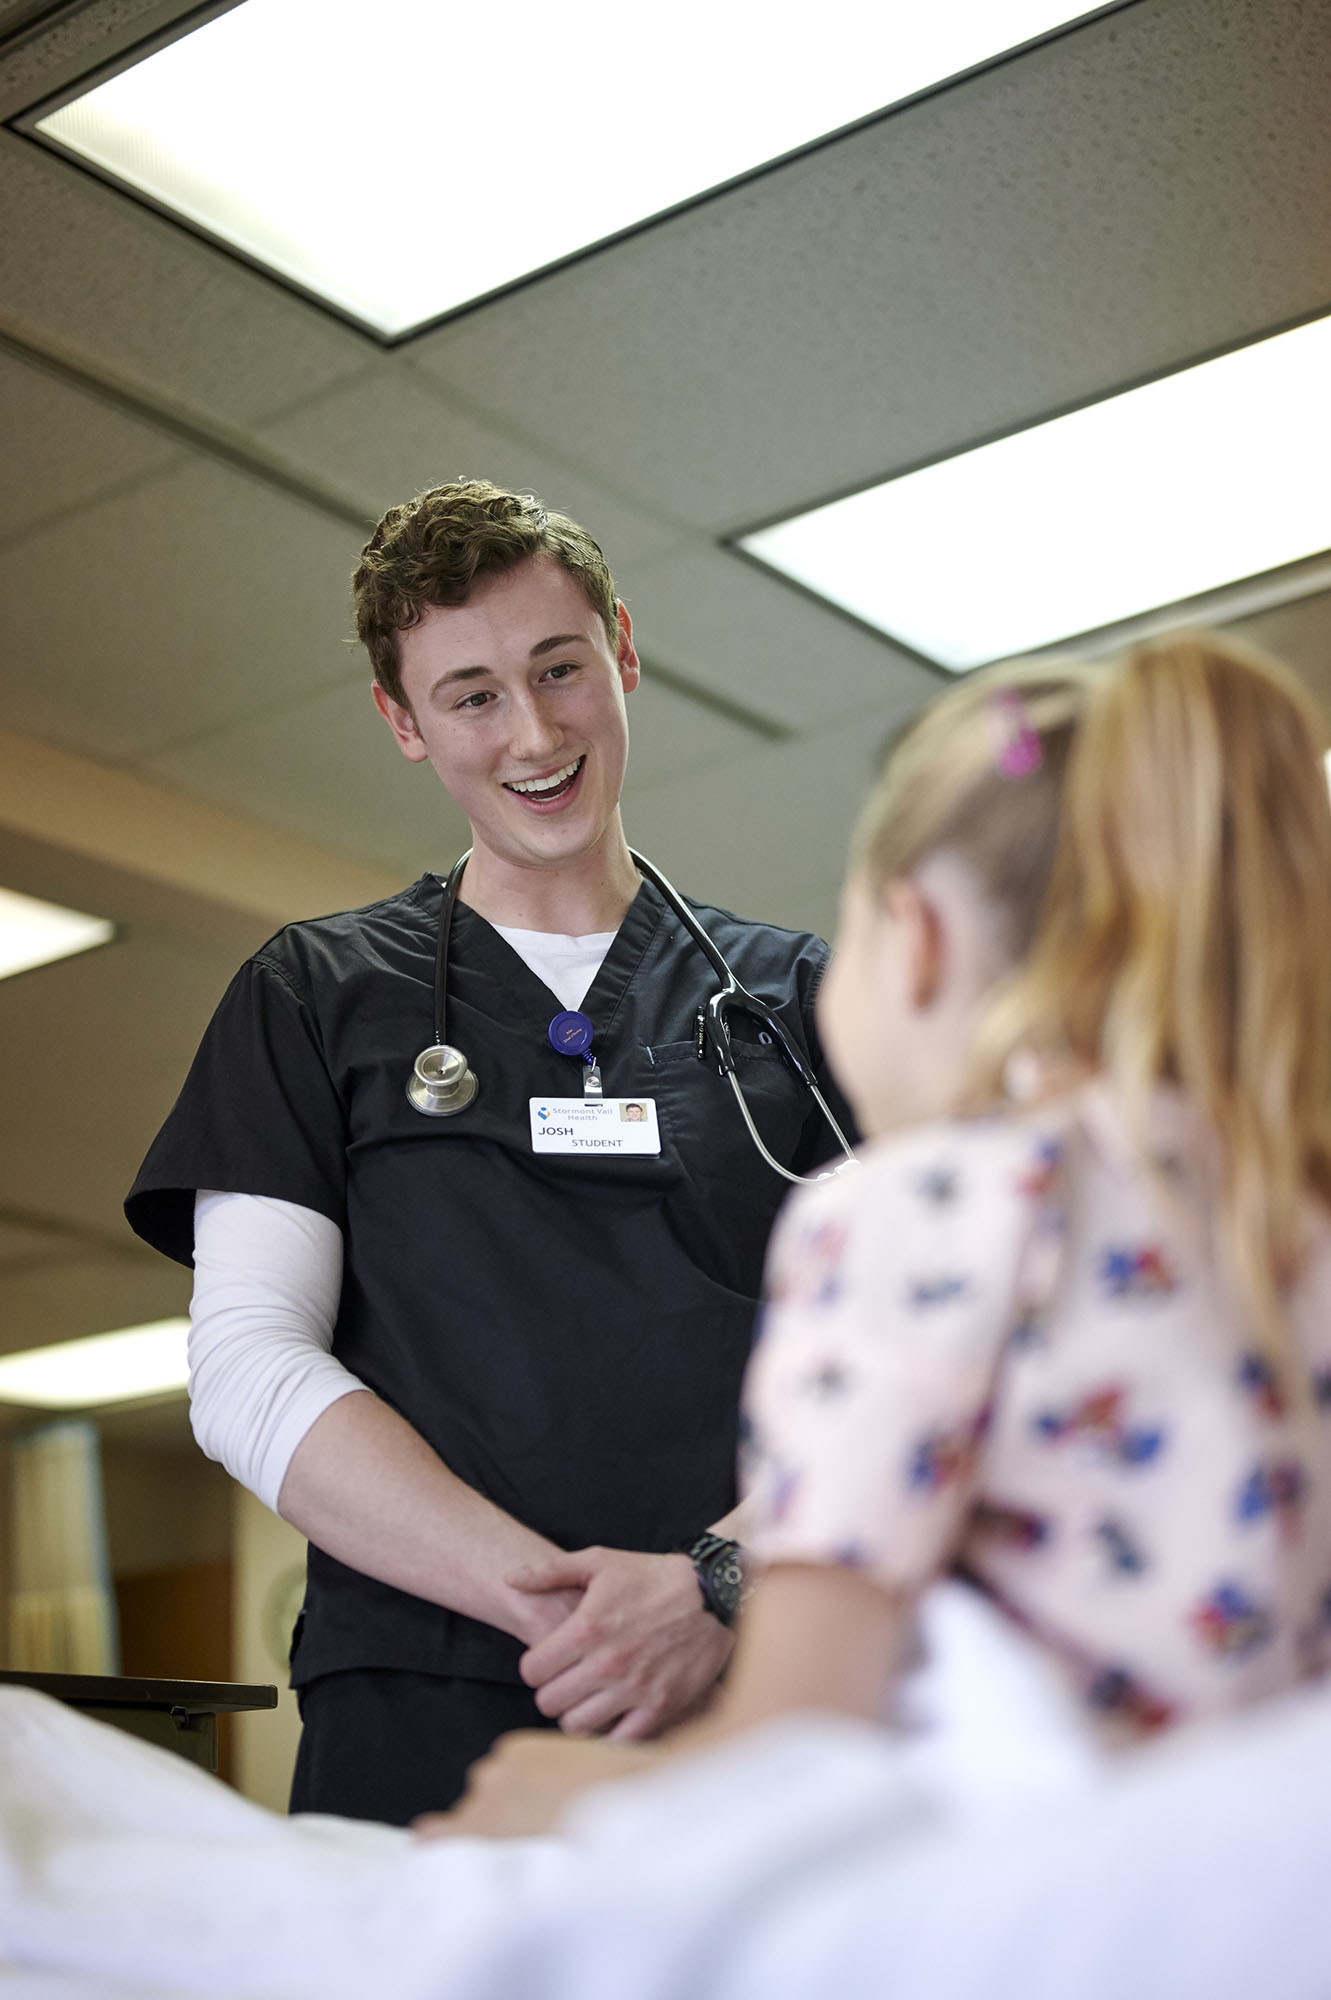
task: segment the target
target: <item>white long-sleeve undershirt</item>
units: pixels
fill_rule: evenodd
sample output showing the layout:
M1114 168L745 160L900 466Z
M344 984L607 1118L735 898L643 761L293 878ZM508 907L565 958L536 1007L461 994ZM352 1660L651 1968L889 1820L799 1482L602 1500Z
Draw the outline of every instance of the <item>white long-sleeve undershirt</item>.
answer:
M201 1449L274 1510L293 1453L316 1420L335 1402L365 1386L330 1353L342 1281L343 1239L336 1222L313 1209L271 1197L200 1189L195 1200L195 1276L189 1342L191 1424ZM579 1007L613 940L614 933L572 937L503 928L500 933L568 1010Z
M343 1249L342 1231L329 1217L303 1206L270 1197L199 1190L195 1202L195 1276L189 1336L189 1385L191 1424L200 1447L274 1510L291 1456L314 1422L332 1403L364 1386L330 1353L341 1288Z

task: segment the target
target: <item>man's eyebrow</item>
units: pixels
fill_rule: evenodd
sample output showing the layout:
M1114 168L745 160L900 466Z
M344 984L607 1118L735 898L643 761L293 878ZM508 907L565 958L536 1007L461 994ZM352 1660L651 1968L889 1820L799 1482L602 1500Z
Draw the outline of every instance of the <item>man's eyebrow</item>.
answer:
M440 690L455 683L473 680L490 676L491 669L483 665L474 665L446 671L431 684L428 692L431 697Z
M534 659L551 651L567 645L581 643L590 643L587 633L583 632L553 635L538 642L531 649L529 657Z

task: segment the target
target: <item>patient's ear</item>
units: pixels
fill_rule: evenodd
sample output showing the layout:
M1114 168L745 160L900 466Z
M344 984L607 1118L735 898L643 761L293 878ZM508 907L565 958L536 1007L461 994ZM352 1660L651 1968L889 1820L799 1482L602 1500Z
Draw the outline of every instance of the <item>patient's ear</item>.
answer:
M901 877L890 881L883 895L887 908L898 929L906 999L910 1006L920 1011L928 1010L937 998L942 984L945 950L944 924L938 907L911 878Z

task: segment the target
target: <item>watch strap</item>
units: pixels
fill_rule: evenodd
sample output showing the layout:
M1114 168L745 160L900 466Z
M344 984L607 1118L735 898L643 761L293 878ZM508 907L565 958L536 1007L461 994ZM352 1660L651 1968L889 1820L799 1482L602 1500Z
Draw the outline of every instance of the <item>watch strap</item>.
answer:
M706 1610L728 1628L733 1627L745 1589L746 1580L741 1546L738 1542L707 1531L682 1550L692 1562Z

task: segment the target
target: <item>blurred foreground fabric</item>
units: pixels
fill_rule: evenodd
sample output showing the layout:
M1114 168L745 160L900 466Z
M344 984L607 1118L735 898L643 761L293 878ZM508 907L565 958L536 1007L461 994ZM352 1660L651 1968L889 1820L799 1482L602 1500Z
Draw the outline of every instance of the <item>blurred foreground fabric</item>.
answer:
M800 1717L583 1801L558 1840L414 1844L401 1832L327 1819L280 1820L180 1761L20 1689L0 1694L0 2000L316 2000L845 2000L1179 2000L1245 2000L1268 1990L1287 2000L1324 2000L1331 1991L1331 1917L1325 1885L1331 1842L1331 1689L1311 1690L1207 1733L1179 1737L1110 1765L1072 1753L1022 1756L1016 1709L1006 1749L991 1713L986 1774L968 1790L966 1756L936 1759L871 1728Z

